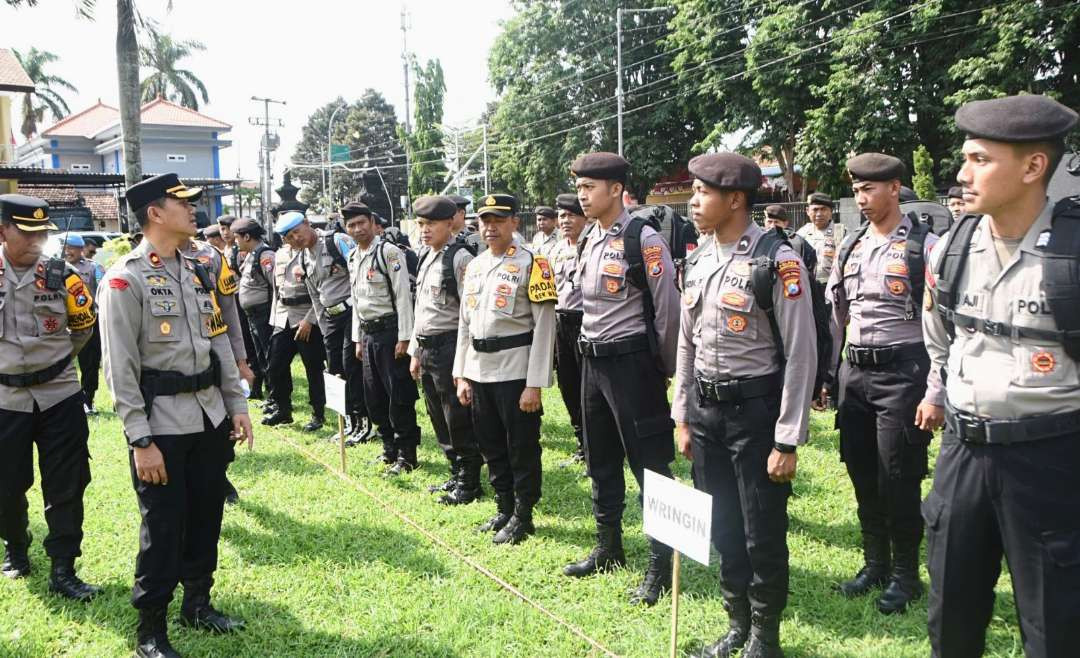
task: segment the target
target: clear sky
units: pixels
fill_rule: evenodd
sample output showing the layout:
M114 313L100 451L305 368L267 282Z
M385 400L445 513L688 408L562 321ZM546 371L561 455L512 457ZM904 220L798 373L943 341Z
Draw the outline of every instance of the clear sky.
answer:
M250 100L252 95L286 100L287 106L272 106L272 112L284 121L274 168L277 182L310 112L340 95L354 101L367 87L380 91L397 110L399 122L405 117L400 14L403 3L366 0L305 0L301 2L242 0L174 0L172 13L166 13L167 0L137 0L139 10L160 23L173 38L200 40L208 49L182 62L206 84L211 102L199 110L231 125L232 146L222 152L222 176L258 179L258 147L262 129L248 124L249 117L262 114L263 106ZM78 93L64 93L72 112L78 112L99 100L116 107L118 97L115 58L115 1L99 0L94 22L75 18L75 0L42 0L37 8L15 10L0 2L0 46L24 51L32 47L52 52L61 58L47 72L65 78L78 88ZM441 60L446 80L445 123L455 125L476 119L494 95L487 81L487 54L499 30L499 22L513 15L507 0L470 0L456 3L443 0L412 0L404 4L412 17L407 46L420 62L436 57ZM13 121L18 134L20 106L17 102ZM42 128L54 122L48 116Z

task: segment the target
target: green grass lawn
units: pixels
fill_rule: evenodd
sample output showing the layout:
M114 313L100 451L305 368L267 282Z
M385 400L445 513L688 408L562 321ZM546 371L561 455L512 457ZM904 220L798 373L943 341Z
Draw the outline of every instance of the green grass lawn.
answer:
M298 404L295 425L270 429L258 425L255 452L242 451L228 472L242 494L240 504L225 511L214 600L219 608L248 620L247 632L222 638L177 627L178 600L170 611L171 638L179 652L193 656L562 656L604 655L572 632L456 558L454 551L471 558L618 655L648 657L667 655L671 602L668 596L652 609L630 607L626 593L637 584L647 557L635 484L630 485L625 523L629 569L578 581L560 575L563 564L587 554L594 538L588 482L576 468L558 469L575 443L556 388L544 391L544 496L536 511L537 535L517 547L497 547L474 529L494 513L490 488L482 501L459 509L439 506L425 488L446 478L447 468L423 412L418 413L424 431L420 470L395 480L381 476L375 443L348 449L348 483L315 460L337 468L339 451L329 428L316 437L298 431L307 418ZM121 656L132 654L136 614L129 601L137 543L138 517L119 421L109 412L90 420L93 481L87 490L81 575L106 589L91 605L72 604L46 593L47 561L39 543L46 533L37 485L30 493L34 575L18 582L0 578L0 656ZM832 586L861 567L853 494L837 452L831 416L814 414L811 445L799 451L799 473L790 507L791 595L781 630L788 656L928 656L925 597L904 616L884 617L875 611L873 597L848 602L832 592ZM691 652L723 633L727 622L717 590L715 556L711 568L684 559L679 641L682 652ZM1010 589L1003 578L988 641L989 655L1022 656ZM446 543L438 546L383 506L404 514ZM680 457L674 470L688 480L688 463ZM307 400L302 374L297 379L298 399ZM100 408L109 408L103 391Z

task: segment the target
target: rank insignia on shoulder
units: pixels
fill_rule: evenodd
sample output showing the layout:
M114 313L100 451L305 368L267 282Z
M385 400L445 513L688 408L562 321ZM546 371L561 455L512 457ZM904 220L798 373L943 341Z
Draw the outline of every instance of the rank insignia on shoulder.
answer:
M750 246L751 240L749 236L743 236L736 245L735 252L738 254L745 253L749 250Z

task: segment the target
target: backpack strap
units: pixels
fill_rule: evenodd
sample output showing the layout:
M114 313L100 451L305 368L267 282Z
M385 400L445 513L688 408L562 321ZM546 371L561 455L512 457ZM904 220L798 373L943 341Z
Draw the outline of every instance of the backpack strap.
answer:
M385 254L385 249L387 241L381 237L376 244L376 251L372 258L376 268L386 280L391 299L391 303L396 313L396 296L392 279L389 274ZM380 258L382 262L380 266Z
M912 228L906 239L906 262L909 273L910 292L906 307L905 316L906 320L912 320L919 316L925 287L925 240L930 231L930 226L922 221L915 214L909 214L912 224Z
M332 258L334 263L347 270L348 266L346 259L344 255L339 248L335 240L336 234L332 232L323 235L324 244L326 251Z
M642 249L641 233L646 224L645 220L638 217L631 217L625 225L623 230L624 252L627 264L626 280L636 288L642 291L643 318L646 325L646 330L650 348L650 353L656 357L659 353L659 345L655 327L655 306L651 290L648 286Z
M944 250L935 270L937 309L950 341L955 340L955 326L953 315L957 303L958 281L966 263L972 237L979 224L981 215L966 215L961 217L950 232L944 246Z
M267 276L261 265L261 258L262 254L273 250L264 243L263 243L252 253L252 258L256 268L259 272L261 276L267 284L272 286L272 283Z
M1080 197L1070 197L1057 202L1053 210L1051 233L1044 249L1042 287L1057 328L1062 334L1062 340L1065 351L1073 360L1080 360Z
M858 228L847 236L841 245L838 252L837 262L841 275L843 275L844 270L855 245L865 234L869 226L869 222L864 221Z
M753 294L758 307L766 314L778 353L782 369L786 364L783 340L775 313L773 294L774 286L777 278L776 255L781 247L790 244L782 228L777 227L764 233L758 241L752 253L750 281Z
M454 265L457 253L463 249L468 249L464 242L452 242L447 247L443 253L442 268L442 285L444 290L455 298L459 298L459 293Z

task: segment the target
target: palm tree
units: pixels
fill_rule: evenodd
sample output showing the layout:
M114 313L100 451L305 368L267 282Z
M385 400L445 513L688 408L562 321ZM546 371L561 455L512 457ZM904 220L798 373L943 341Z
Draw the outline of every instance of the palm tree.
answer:
M31 48L25 55L13 49L13 53L35 85L35 91L24 93L21 132L28 142L37 133L38 125L44 118L47 110L56 121L71 113L68 104L56 89L62 89L77 93L77 89L71 83L60 77L48 74L45 70L49 64L58 61L58 57L52 53Z
M125 183L128 188L142 180L141 147L141 131L139 93L139 52L136 33L137 14L133 0L117 0L117 31L116 46L120 108L123 145ZM127 222L122 220L122 226Z
M152 70L151 74L141 81L142 101L148 101L160 96L194 110L199 108L199 95L204 103L208 103L208 93L204 84L191 70L176 68L180 61L196 51L204 51L205 47L202 43L194 40L179 41L161 32L155 25L147 24L146 31L148 43L140 47L140 64Z

